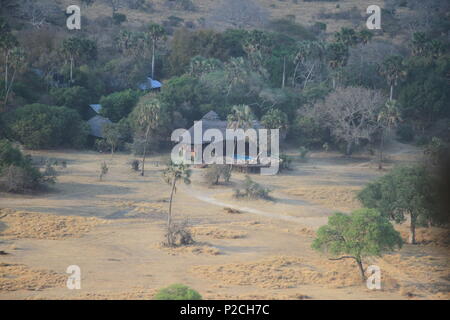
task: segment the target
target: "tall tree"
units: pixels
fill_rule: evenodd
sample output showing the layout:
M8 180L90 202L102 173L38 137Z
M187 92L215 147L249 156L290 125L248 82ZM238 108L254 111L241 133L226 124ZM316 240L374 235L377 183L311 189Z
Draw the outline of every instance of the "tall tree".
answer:
M158 41L164 38L166 33L164 28L161 25L152 23L148 26L147 33L149 40L151 40L152 52L152 79L154 78L155 62L156 46Z
M431 177L426 169L422 166L407 166L396 168L386 175L369 184L358 194L358 198L364 206L378 210L386 217L398 223L404 222L409 215L410 227L409 243L416 244L416 239L415 234L416 226L419 221L430 221L435 213L435 203L433 193L433 187Z
M328 218L328 223L317 230L317 237L313 242L312 247L319 251L326 252L336 257L329 260L353 259L357 264L361 277L362 282L366 280L365 272L363 264L363 259L373 256L381 256L385 251L389 251L402 246L402 240L400 235L393 227L386 217L382 216L377 210L364 208L353 212L349 215L341 213L336 213Z
M389 97L390 101L393 101L394 87L398 85L398 81L406 74L405 69L402 62L403 58L400 56L390 56L380 65L379 70L380 74L386 78L387 82L390 87L390 95Z
M17 72L18 72L23 69L26 64L26 58L24 50L18 47L17 47L10 51L9 57L8 68L13 70L13 72L12 76L9 82L6 77L5 81L8 81L7 83L3 105L6 106L8 101L9 95L11 91Z
M145 172L145 162L148 142L151 134L156 134L157 129L162 126L162 115L161 104L159 100L153 97L146 96L141 98L141 100L133 111L131 115L136 129L136 133L144 137L144 143L141 176L144 176Z
M107 143L110 145L111 149L111 156L113 156L115 151L116 150L121 138L119 125L114 123L108 123L110 124L105 124L102 129L102 132L105 137Z
M97 47L95 42L91 40L75 37L71 37L63 41L61 50L63 54L70 63L70 83L74 82L73 81L73 69L77 60L86 59L95 59L97 56Z
M388 132L394 128L398 123L401 119L400 113L396 100L389 100L380 111L378 115L377 121L380 127L381 134L380 141L379 160L378 169L381 170L382 168L383 156L383 152L385 136L386 129Z
M340 42L333 42L327 45L326 55L329 67L331 68L333 74L332 78L333 88L334 90L336 87L336 80L339 78L340 70L346 65L349 53L348 51L348 47L344 44Z
M11 33L11 29L9 25L4 18L0 17L0 48L2 52L4 59L4 86L5 94L8 90L9 84L9 74L10 58L12 53L14 49L18 44L16 37Z
M323 126L329 128L333 137L346 143L346 154L350 155L354 145L357 145L364 139L368 140L377 129L377 116L385 100L381 92L360 87L355 87L339 88L332 92L323 101L319 101L310 111L311 117Z
M236 130L239 129L244 129L244 130L248 129L252 127L252 122L254 118L251 108L247 105L236 105L232 107L231 114L228 115L227 120L228 124L228 128Z
M170 162L167 167L163 172L163 177L166 183L170 185L171 189L169 201L169 208L167 220L167 246L174 246L174 241L172 229L172 206L174 194L176 193L176 183L181 179L186 185L191 183L190 177L191 175L191 171L188 166L182 163L178 164Z

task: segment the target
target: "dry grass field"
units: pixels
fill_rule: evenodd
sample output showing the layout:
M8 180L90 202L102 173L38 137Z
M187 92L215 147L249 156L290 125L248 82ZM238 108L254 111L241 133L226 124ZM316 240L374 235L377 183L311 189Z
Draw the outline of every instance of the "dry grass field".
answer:
M167 156L152 156L145 177L131 170L129 163L134 157L124 154L111 155L92 152L59 151L49 152L35 151L33 156L65 160L68 168L58 168L58 181L49 192L27 196L21 195L0 194L0 251L6 254L0 255L0 299L150 299L157 289L178 282L191 286L208 299L449 299L449 249L443 229L418 229L418 246L405 245L402 249L366 263L380 266L382 273L382 290L369 290L359 282L357 267L350 261L330 261L310 248L316 228L326 222L328 216L337 210L348 212L360 206L353 196L364 184L382 174L367 157L347 159L333 153L313 153L307 163L294 162L293 169L272 177L253 175L254 180L272 189L273 200L236 200L231 197L232 190L244 180L243 174L233 174L231 184L208 188L202 182L205 169L194 169L191 186L179 185L173 208L175 222L188 221L196 241L194 245L171 249L162 246L170 189L161 178L162 164ZM80 265L82 276L82 290L70 290L64 285L68 276L65 272L69 265ZM393 163L414 156L414 149L402 152L390 153ZM100 161L107 161L109 172L101 182L97 179ZM406 226L400 225L398 229L406 236Z

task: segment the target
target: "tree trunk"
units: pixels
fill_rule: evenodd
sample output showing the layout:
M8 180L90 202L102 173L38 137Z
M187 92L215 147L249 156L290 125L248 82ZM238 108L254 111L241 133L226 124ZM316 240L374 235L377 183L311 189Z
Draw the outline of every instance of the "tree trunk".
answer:
M392 84L390 87L390 101L394 100L393 99L393 95L394 87Z
M333 90L334 89L336 89L336 80L334 76L332 79Z
M382 170L383 155L384 141L384 130L382 130L381 133L380 147L379 154L379 160L378 169L381 170Z
M73 58L71 58L70 61L70 85L72 84L73 78Z
M6 53L5 60L5 92L7 91L8 85L8 71L9 55L10 54Z
M172 210L172 206L174 191L175 191L176 179L177 178L173 177L172 186L169 203L169 208L167 222L167 240L168 246L172 246L173 245L173 241L171 231Z
M152 45L152 79L154 79L154 75L155 63L155 41L153 38Z
M416 216L414 214L410 214L411 219L410 226L409 243L412 244L416 244L415 232L416 222Z
M9 94L11 90L12 86L13 85L16 73L16 70L14 70L13 75L11 79L11 81L5 93L4 106L6 111L6 105L8 101Z
M283 68L282 83L282 88L286 87L285 86L286 70L286 59L284 56L283 64Z
M347 142L346 152L346 156L350 156L352 152L352 145L353 145L352 141L348 141L350 142Z
M363 266L361 259L356 258L355 260L356 260L360 273L362 282L365 282L366 280L366 278Z
M145 138L145 140L143 154L142 167L141 176L144 176L145 168L146 151L147 147L148 139L150 128L148 125Z

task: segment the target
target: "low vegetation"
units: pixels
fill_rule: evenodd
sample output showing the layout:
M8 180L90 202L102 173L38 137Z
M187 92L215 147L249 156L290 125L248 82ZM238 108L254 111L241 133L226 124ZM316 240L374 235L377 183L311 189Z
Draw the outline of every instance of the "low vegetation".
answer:
M160 290L154 295L154 300L202 300L201 295L196 291L183 284L174 284Z
M269 197L270 189L265 188L259 184L255 182L247 175L244 181L242 190L240 189L236 189L234 195L235 198L262 199L267 199L267 200L271 199L270 195Z

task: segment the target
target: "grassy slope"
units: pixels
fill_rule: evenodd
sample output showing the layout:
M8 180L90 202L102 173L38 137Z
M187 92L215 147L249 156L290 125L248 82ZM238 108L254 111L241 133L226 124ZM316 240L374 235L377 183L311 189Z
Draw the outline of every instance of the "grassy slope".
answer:
M322 9L326 12L331 12L346 11L355 6L358 8L362 16L366 16L366 9L368 5L366 1L358 0L341 0L337 2L304 2L300 0L297 5L291 1L254 0L269 12L271 18L281 18L290 15L295 15L297 23L309 25L317 21L327 23L328 27L327 32L334 32L344 26L352 26L351 22L346 20L317 19L317 15ZM132 10L124 8L119 10L119 12L126 14L128 19L124 26L137 27L144 23L152 21L156 22L160 22L171 16L176 16L182 18L186 21L197 21L197 19L207 17L221 2L217 0L195 0L194 2L199 10L195 12L172 10L163 5L166 0L153 0L153 12L144 12L137 10ZM101 1L89 7L82 9L82 14L91 19L97 18L101 16L109 16L112 10L104 3ZM61 7L70 5L74 1L68 0L61 0ZM369 4L375 4L383 6L385 0L374 0ZM361 27L365 26L365 19L363 18L360 24ZM336 8L336 3L339 3L340 8Z

